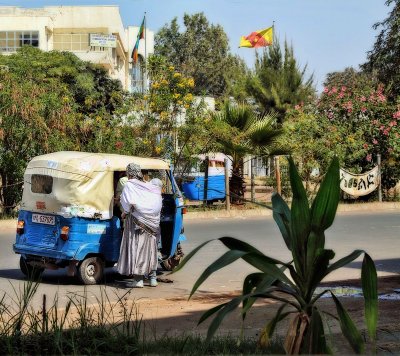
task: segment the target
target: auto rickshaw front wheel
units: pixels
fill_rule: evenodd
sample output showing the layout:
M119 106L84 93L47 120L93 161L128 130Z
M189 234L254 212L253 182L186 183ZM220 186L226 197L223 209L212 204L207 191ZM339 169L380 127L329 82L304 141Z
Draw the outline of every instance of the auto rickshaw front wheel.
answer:
M83 284L88 285L93 285L98 283L102 280L104 273L104 269L105 265L103 259L99 257L88 257L79 263L77 270L77 275L79 279Z
M20 268L22 272L28 279L33 280L39 280L44 270L44 268L36 267L38 266L33 266L30 264L28 262L23 256L20 256Z

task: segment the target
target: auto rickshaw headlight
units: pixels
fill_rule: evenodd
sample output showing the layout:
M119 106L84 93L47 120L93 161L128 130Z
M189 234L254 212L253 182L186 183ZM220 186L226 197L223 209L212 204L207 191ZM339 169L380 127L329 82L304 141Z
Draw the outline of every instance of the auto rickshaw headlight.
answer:
M69 228L68 226L64 226L61 228L61 232L60 237L63 241L67 241L68 239L69 232Z
M22 235L24 232L24 220L18 220L17 225L17 234Z

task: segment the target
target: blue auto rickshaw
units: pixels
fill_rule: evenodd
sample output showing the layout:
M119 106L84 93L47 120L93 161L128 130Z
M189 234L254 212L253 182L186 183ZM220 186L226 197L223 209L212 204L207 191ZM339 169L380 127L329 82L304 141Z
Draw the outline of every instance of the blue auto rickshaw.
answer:
M183 199L173 177L169 163L161 159L143 158L113 154L74 152L56 152L36 157L29 162L24 175L24 188L17 226L16 242L13 246L14 252L20 255L20 269L26 275L37 279L45 269L55 269L67 267L70 274L77 275L83 284L95 284L101 281L104 273L104 268L114 266L118 259L122 234L121 222L115 204L115 192L119 178L124 174L126 167L129 163L136 163L140 165L146 179L158 178L163 181L163 206L161 214L161 233L160 262L165 269L170 269L179 263L179 259L183 254L179 242L185 239L183 235L183 215L186 210L183 205Z
M182 184L182 189L185 197L190 200L206 201L211 203L215 201L226 199L225 184L225 159L227 159L228 165L228 171L230 171L230 161L229 157L221 153L212 153L207 155L197 155L197 163L185 178ZM205 172L207 168L207 185L206 182L206 176ZM208 162L207 167L205 162Z

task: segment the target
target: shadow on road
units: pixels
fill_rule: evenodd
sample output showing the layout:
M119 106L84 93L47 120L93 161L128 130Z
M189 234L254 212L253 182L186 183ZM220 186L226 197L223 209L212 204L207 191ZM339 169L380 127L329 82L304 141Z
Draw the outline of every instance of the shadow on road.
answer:
M40 281L41 284L58 286L82 286L82 284L76 276L68 276L66 267L65 269L53 270L45 270L42 275ZM126 284L127 280L122 276L113 268L106 268L104 275L104 280L99 284L119 289L127 289ZM27 281L27 279L20 269L0 269L0 277L12 281ZM164 272L159 271L158 276L160 283L173 283L163 276Z
M67 276L67 269L60 269L58 270L45 270L42 275L40 281L42 284L55 285L81 285L81 284L77 277ZM0 269L0 278L11 280L20 281L26 281L27 279L20 269ZM118 287L120 285L119 281L123 280L123 277L118 274L115 270L111 269L106 269L103 282L101 283L104 285L109 285L114 287Z
M394 258L390 259L386 259L374 260L376 267L377 271L393 273L400 273L400 258ZM358 261L360 262L353 262L345 266L346 267L352 268L361 269L362 265L362 261Z

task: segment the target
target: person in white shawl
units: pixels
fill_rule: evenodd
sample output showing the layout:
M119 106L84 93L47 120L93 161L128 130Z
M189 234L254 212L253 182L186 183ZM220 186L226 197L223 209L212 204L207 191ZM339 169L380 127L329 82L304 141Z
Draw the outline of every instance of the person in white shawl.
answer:
M132 282L127 285L132 287L143 288L143 283L144 275L148 275L150 280L150 286L157 286L156 272L158 263L157 254L157 236L159 236L160 222L162 203L161 189L158 185L143 181L141 170L139 165L131 163L127 167L127 172L128 180L123 189L120 199L121 205L124 211L122 218L126 217L123 236L120 249L120 254L117 267L119 273L133 278Z

